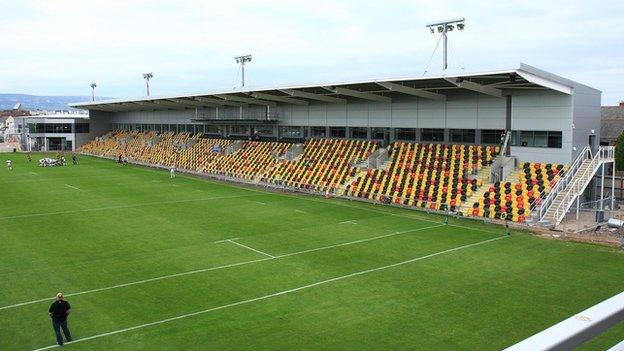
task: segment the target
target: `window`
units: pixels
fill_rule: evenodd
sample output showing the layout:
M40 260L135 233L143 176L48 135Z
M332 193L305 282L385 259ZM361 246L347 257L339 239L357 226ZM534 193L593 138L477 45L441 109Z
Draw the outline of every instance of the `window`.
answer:
M235 125L230 127L230 134L241 135L249 135L249 127L247 126L241 126Z
M388 128L372 128L371 133L371 138L374 140L385 140L388 132Z
M326 136L326 128L324 127L311 127L311 135L312 137L321 138L325 138Z
M367 129L366 127L351 127L350 130L350 137L354 139L367 139L368 136Z
M444 140L444 129L433 129L423 128L422 131L422 138L421 136L422 141L429 142L443 142Z
M474 143L475 141L475 130L471 129L450 129L450 138L451 142L462 143Z
M279 133L281 138L302 138L302 128L297 126L280 126L279 129Z
M562 148L562 131L513 131L512 133L511 146L535 147Z
M274 132L274 130L272 126L256 126L254 129L257 134L261 136L268 137L269 137L273 136Z
M405 141L416 141L416 129L412 128L395 128L395 138L396 140Z
M333 138L345 138L346 134L346 128L344 127L330 127L330 137Z
M75 126L75 133L89 133L89 123L76 123Z
M486 144L499 144L501 141L503 133L503 130L482 130L481 133L481 143Z
M204 133L214 135L221 135L221 129L219 126L215 125L207 125L206 124Z

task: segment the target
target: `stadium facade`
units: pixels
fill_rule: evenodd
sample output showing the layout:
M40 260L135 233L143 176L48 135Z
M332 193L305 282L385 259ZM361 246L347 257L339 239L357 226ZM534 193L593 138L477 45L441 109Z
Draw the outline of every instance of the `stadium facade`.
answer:
M205 92L194 94L107 100L69 104L75 108L89 110L90 118L89 135L76 140L76 146L112 130L166 131L200 133L213 137L244 139L254 135L267 140L299 140L311 138L338 138L376 140L384 144L399 141L436 143L499 144L503 131L511 131L509 155L523 161L570 164L585 146L597 147L600 136L600 113L601 91L525 64L521 64L515 69L447 75L368 80L350 82Z

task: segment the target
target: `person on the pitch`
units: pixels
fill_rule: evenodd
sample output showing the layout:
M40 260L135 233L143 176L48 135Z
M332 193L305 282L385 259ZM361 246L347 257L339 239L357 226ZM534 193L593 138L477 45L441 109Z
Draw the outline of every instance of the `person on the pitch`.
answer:
M53 302L49 309L49 314L52 319L52 323L58 345L62 347L64 343L61 333L61 327L67 343L73 340L72 339L71 334L67 324L67 318L71 310L71 306L68 302L64 300L64 295L60 292L56 296L56 301Z

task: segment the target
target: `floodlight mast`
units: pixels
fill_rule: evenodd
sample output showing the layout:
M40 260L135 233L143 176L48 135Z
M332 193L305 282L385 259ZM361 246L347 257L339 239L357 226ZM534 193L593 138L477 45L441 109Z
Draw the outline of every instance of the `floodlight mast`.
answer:
M448 42L447 33L457 27L458 30L463 30L465 27L465 20L462 16L462 18L458 18L449 20L436 22L427 24L426 27L430 29L431 33L434 34L436 29L442 35L443 43L443 50L442 65L444 72L448 67Z
M253 55L249 54L247 55L243 55L235 57L236 62L240 64L241 66L241 87L245 87L245 64L246 62L250 62L252 60L252 56Z
M150 79L153 78L153 73L151 72L147 73L144 73L143 76L144 80L145 78L146 84L146 90L147 96L150 96Z
M91 83L90 86L92 90L92 101L95 101L95 89L97 86L98 85L94 82L95 83Z

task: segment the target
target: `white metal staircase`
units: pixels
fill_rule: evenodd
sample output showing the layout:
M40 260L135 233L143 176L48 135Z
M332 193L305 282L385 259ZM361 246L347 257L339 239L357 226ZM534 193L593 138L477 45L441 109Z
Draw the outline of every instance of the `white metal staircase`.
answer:
M572 205L577 198L582 195L592 178L604 163L609 163L614 162L614 146L600 146L593 155L590 147L586 146L579 154L565 176L556 185L542 202L539 211L540 222L556 226L561 222Z

